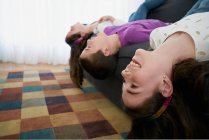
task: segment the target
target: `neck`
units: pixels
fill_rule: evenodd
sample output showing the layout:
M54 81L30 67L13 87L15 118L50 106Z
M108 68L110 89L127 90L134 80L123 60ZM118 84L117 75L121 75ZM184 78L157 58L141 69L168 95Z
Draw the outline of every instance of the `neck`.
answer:
M113 34L113 35L108 36L109 40L109 45L111 49L113 52L111 53L116 54L118 52L120 47L121 47L121 43L117 34Z
M195 47L194 43L192 39L188 34L184 33L176 33L170 37L160 46L158 51L165 55L171 59L172 59L172 64L175 64L185 59L190 58L194 58L195 56Z
M168 69L167 73L170 77L171 76L172 66L183 60L190 58L194 58L195 56L195 49L194 44L192 39L189 35L184 33L179 33L181 34L175 34L170 37L160 46L155 50L154 51L155 54L158 55L158 58L161 59L162 63L163 66Z

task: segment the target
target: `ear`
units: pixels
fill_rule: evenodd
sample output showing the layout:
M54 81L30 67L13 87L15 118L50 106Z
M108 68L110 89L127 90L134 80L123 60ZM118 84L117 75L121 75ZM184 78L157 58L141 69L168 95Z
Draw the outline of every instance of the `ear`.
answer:
M162 78L159 88L159 90L164 97L170 97L172 95L173 91L173 87L172 82L169 78L168 76L164 75Z
M109 49L107 48L105 48L103 52L105 56L107 56L111 55L111 53Z

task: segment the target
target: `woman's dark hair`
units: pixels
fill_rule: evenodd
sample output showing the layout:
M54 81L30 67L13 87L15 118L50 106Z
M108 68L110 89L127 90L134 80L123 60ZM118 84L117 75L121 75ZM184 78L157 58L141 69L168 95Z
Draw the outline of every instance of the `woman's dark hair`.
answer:
M87 41L93 34L94 33L90 33L83 37L83 38L80 42L76 43L75 42L79 37L80 39L80 35L76 35L76 34L69 37L66 37L65 41L70 45L71 45L71 52L69 61L70 71L70 75L71 79L76 85L77 86L80 88L81 88L83 80L83 70L79 62L79 59L80 55L85 48L87 43Z
M74 34L70 36L66 36L65 41L71 48L76 46L77 44L78 46L78 42L75 41L81 37L81 35L79 34Z
M208 127L209 129L208 102L208 98L209 90L208 86L209 76L209 62L198 62L193 59L187 59L175 65L173 68L172 76L173 88L174 89L171 102L163 114L159 117L153 120L148 120L147 115L149 116L155 113L162 105L165 100L160 93L156 94L146 102L144 106L137 110L133 110L127 109L127 111L132 118L133 118L131 131L127 137L131 139L138 138L136 139L145 138L209 138Z
M119 53L109 56L105 56L101 50L98 51L87 58L83 59L80 58L80 62L84 69L91 75L95 78L100 80L104 79L108 76L114 72L116 66L117 60L117 54Z

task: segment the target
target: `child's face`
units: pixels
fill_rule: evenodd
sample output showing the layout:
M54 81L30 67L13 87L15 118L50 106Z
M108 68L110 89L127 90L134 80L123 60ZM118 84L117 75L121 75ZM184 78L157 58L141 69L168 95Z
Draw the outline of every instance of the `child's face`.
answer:
M71 26L71 28L67 35L68 36L72 36L74 34L81 34L79 35L84 36L87 29L87 27L85 25L81 24L79 22Z
M89 57L90 55L95 53L99 51L100 50L102 51L105 56L106 56L106 52L109 44L109 40L106 34L102 32L97 35L98 36L92 37L93 38L87 40L87 45L85 49L83 51L80 56L80 58L83 58L81 59Z

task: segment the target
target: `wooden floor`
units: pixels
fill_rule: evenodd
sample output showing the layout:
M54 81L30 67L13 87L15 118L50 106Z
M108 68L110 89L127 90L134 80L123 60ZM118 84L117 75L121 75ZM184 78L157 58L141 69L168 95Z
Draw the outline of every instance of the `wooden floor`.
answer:
M53 69L68 68L70 67L67 65L58 65L42 64L34 64L36 65L23 64L7 63L0 62L0 72L16 71L33 70L40 70Z

